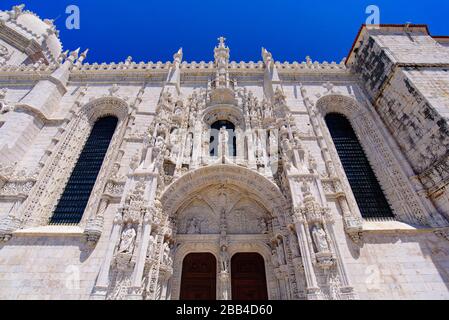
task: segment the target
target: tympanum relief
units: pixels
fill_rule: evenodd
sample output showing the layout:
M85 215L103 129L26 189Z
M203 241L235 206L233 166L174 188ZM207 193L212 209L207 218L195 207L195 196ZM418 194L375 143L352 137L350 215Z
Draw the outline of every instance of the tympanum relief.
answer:
M219 186L204 189L193 197L180 211L178 215L178 234L194 235L195 234L220 234L220 224L226 223L226 229L228 234L267 234L269 230L269 216L266 209L248 194L242 193L239 189L235 188ZM225 220L221 219L224 213Z

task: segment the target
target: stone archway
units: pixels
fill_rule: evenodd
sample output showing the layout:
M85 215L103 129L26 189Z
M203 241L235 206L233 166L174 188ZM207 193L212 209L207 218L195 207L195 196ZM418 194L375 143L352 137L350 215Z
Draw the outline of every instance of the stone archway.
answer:
M346 117L353 128L377 177L394 212L396 218L404 222L420 225L433 225L438 224L435 218L428 213L426 208L434 206L426 199L422 199L418 196L406 173L411 171L409 165L404 162L400 163L395 155L394 147L389 144L392 139L385 130L382 130L381 121L378 115L366 104L357 102L354 98L338 94L330 94L320 98L316 103L316 108L320 115L318 119L320 125L334 163L338 164L337 168L341 177L346 177L343 168L338 156L329 131L324 120L325 116L330 113L337 113ZM349 182L344 178L343 184L351 207L351 211L356 212L360 215L355 199L350 191Z
M231 298L231 284L230 269L231 257L240 253L257 253L263 261L267 292L264 296L270 299L279 299L279 284L276 279L271 257L270 240L273 236L273 230L285 225L285 216L288 206L282 194L276 185L258 174L243 168L227 165L220 165L199 169L183 176L167 188L161 198L163 209L171 218L175 226L174 239L176 244L174 252L174 272L172 280L171 295L174 300L183 296L181 291L182 273L182 263L188 254L209 252L216 256L218 261L217 276L217 299L226 300Z

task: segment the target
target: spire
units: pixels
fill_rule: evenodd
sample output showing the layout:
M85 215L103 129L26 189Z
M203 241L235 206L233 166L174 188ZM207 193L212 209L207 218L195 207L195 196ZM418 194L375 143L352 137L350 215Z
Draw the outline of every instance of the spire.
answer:
M86 58L89 51L89 49L86 49L85 51L80 54L78 59L75 64L76 68L82 67L81 66L83 62Z
M214 51L215 65L217 69L217 73L215 87L229 87L229 78L228 69L230 54L230 49L226 46L225 42L226 38L220 37L218 39L219 43L217 47L215 47Z
M174 55L173 58L174 60L172 65L168 73L168 74L165 87L169 87L171 86L176 88L178 94L180 94L180 65L182 61L183 55L183 51L181 47Z
M25 7L25 4L23 4L19 5L13 6L12 10L10 12L10 16L12 20L15 20L22 14Z
M275 92L279 89L282 91L282 86L278 71L275 62L271 53L264 48L262 48L262 57L265 64L264 88L265 95L269 100L273 100Z

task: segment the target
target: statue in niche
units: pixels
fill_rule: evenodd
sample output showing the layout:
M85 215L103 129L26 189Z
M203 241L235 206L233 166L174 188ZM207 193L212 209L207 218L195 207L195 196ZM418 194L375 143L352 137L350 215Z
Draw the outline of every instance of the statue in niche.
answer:
M171 251L170 245L168 241L165 241L163 244L163 263L166 265L170 265L172 264Z
M262 103L264 114L264 118L268 118L268 119L273 117L272 109L271 106L265 98Z
M228 251L226 246L222 246L221 248L220 257L220 271L223 273L229 273L229 263L230 259Z
M268 232L268 227L267 222L265 218L262 217L258 219L259 225L259 227L260 229L263 234L267 234Z
M319 253L324 252L329 252L330 250L329 245L327 239L326 233L321 226L317 225L315 225L312 230L312 235L316 248Z
M159 136L158 136L155 143L154 150L156 151L160 151L164 146L165 142L163 137Z
M280 239L279 242L276 248L277 250L279 265L285 265L286 263L286 258L284 250L283 243Z
M251 114L251 119L254 120L258 119L258 113L256 107L253 107L251 110L250 116Z
M184 155L187 159L188 158L192 157L193 153L193 133L189 133L187 136L186 145L186 147Z
M271 257L271 261L274 267L277 268L279 265L278 255L276 249L272 249Z
M289 236L289 241L290 249L294 258L300 257L301 256L300 253L298 239L296 234L292 233L290 233Z
M179 137L178 132L179 134L179 130L178 128L174 128L171 133L170 136L171 155L173 156L177 156L179 152Z
M149 244L147 252L147 258L151 258L153 256L154 250L156 243L156 238L152 233L149 238Z
M119 248L118 253L132 253L134 248L134 244L136 236L137 235L134 227L132 223L128 223L124 229L121 236L121 240Z
M187 228L186 233L189 234L200 234L201 232L200 224L201 222L196 218L192 218L188 220L187 224Z

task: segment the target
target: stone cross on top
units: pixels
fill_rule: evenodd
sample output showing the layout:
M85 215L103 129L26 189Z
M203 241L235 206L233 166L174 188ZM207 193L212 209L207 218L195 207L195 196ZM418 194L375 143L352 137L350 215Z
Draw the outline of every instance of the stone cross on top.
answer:
M222 36L218 38L219 42L219 47L224 48L225 48L225 44L226 38Z

